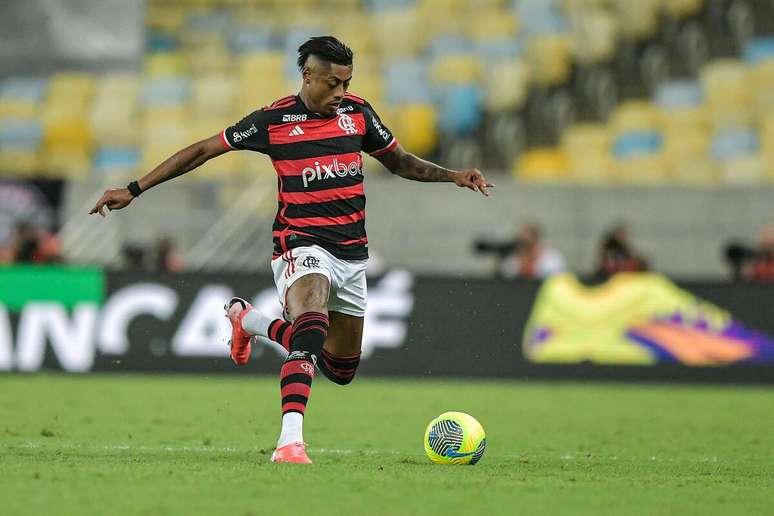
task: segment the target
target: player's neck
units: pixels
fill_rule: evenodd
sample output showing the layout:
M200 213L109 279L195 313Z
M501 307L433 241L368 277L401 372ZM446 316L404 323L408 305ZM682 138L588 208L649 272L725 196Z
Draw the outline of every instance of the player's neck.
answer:
M314 104L309 98L306 92L302 89L298 95L299 98L306 108L309 111L320 116L325 116L321 114L321 110L314 106Z

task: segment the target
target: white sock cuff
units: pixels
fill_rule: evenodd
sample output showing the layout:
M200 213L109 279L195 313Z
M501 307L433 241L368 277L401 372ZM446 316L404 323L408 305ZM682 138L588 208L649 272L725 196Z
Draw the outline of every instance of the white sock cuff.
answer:
M303 421L303 415L297 412L290 412L283 415L282 420L282 427L281 434L278 440L277 448L296 442L303 442L303 435L302 431Z
M269 326L274 319L266 316L256 309L252 309L242 318L242 328L249 333L253 335L259 335L268 338L268 332Z

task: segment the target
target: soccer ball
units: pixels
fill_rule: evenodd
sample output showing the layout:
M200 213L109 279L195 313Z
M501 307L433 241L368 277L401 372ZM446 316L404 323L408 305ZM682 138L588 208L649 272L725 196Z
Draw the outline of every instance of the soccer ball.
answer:
M476 419L467 414L459 412L446 412L431 421L427 427L424 437L424 448L427 455L433 463L442 464L473 465L480 460L486 450L486 442L484 429Z

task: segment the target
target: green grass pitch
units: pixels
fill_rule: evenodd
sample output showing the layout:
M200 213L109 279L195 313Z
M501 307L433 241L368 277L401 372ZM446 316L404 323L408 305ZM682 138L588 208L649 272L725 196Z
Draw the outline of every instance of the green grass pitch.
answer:
M774 389L762 387L658 386L612 384L453 380L381 380L361 378L344 388L316 379L304 429L314 466L275 465L268 462L279 427L278 380L269 377L0 375L0 514L114 515L119 514L339 515L570 514L774 514ZM474 414L487 431L488 451L477 466L436 466L425 458L421 442L426 424L435 416L449 409Z

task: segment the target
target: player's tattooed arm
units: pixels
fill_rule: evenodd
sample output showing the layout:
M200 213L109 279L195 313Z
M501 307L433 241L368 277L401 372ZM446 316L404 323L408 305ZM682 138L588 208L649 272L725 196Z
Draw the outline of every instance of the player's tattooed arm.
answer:
M207 161L227 151L222 142L220 134L219 134L193 144L179 151L160 164L136 182L141 192L166 181L184 174L200 166ZM89 213L105 216L105 207L108 211L121 209L129 205L135 196L126 188L117 188L106 191Z
M392 151L382 155L377 158L384 166L394 174L407 179L424 182L452 182L461 187L465 187L488 196L488 188L495 186L487 181L481 172L477 169L471 169L460 171L451 170L422 159L411 153L406 152L399 143Z

